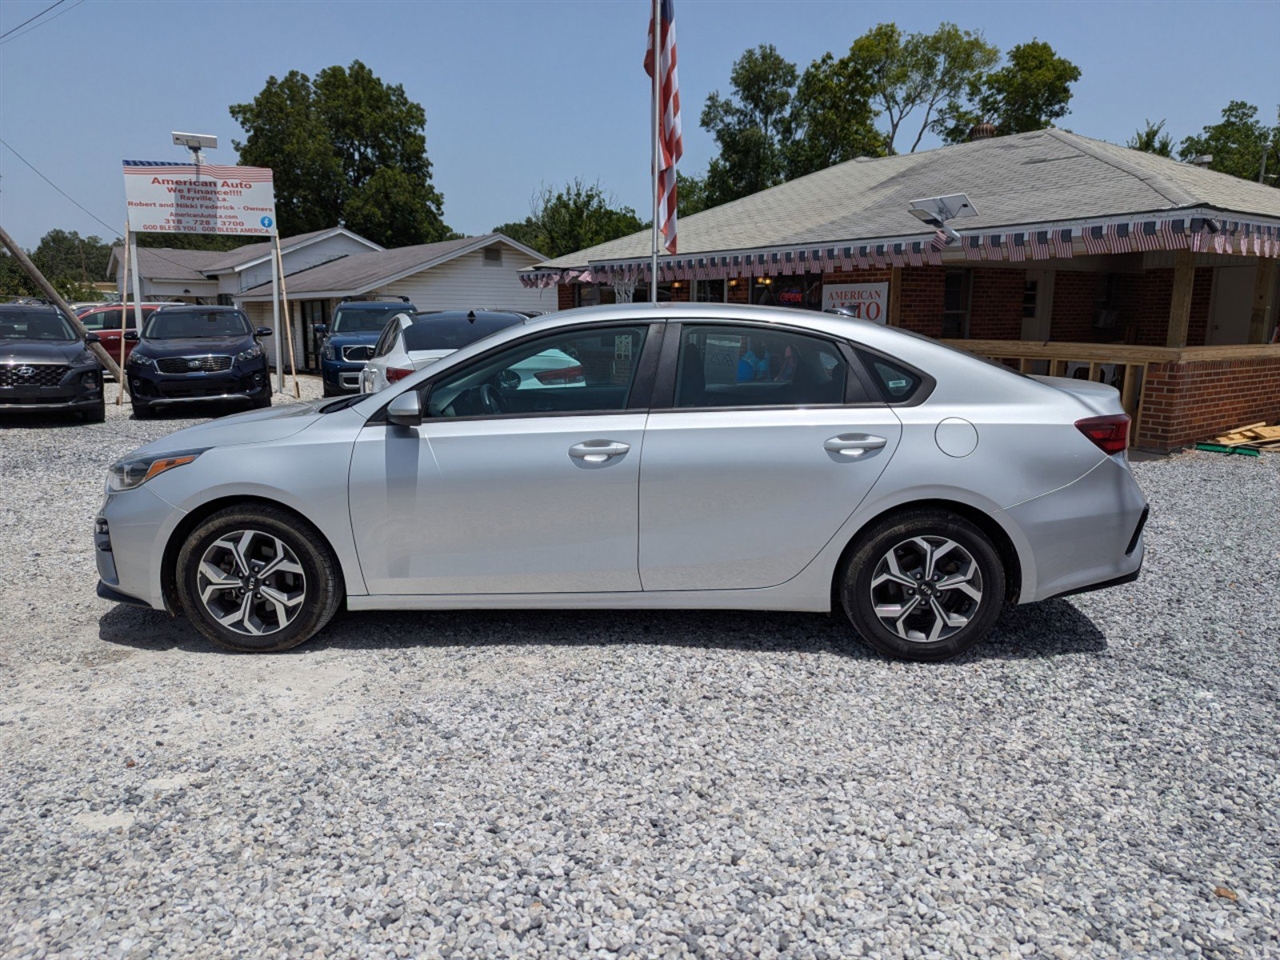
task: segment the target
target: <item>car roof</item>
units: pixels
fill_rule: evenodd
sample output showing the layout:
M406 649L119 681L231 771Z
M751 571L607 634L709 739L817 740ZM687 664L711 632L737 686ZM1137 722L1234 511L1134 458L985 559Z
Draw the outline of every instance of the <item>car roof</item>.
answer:
M224 305L165 304L164 304L156 311L168 313L187 311L207 313L209 312L244 313L239 307Z
M509 319L513 324L522 323L528 319L525 315L516 312L487 310L445 310L441 311L429 311L417 312L414 322L420 322L424 320L459 320L471 317L478 319Z

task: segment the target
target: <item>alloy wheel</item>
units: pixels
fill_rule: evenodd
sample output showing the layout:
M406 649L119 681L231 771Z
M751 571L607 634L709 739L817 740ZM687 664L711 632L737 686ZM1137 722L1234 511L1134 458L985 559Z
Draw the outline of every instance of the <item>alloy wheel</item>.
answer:
M220 537L206 549L198 565L196 576L196 591L202 604L214 620L228 630L246 636L262 636L276 633L288 626L301 612L306 591L306 579L302 566L293 550L279 537L262 530L234 530Z
M949 638L967 626L980 609L983 597L983 581L979 566L970 552L954 540L940 536L916 536L898 543L878 561L871 578L870 593L875 615L887 630L912 643L932 643Z

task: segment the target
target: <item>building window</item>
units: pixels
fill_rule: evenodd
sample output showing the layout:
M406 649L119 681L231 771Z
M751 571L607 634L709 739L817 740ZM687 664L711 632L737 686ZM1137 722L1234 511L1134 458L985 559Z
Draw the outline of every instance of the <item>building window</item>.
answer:
M502 264L502 248L495 246L484 247L482 261L485 266L495 266L500 267Z
M726 302L725 294L726 290L725 281L721 280L701 280L695 281L695 302L704 303L721 303Z
M1023 319L1034 319L1036 315L1038 294L1038 281L1034 280L1027 280L1024 284L1022 315Z
M821 274L803 274L792 276L781 276L759 277L751 281L751 295L750 302L754 304L784 306L803 309L822 310L822 292L823 278Z
M970 288L970 272L962 269L946 270L944 281L944 305L941 336L945 339L967 338L969 334Z

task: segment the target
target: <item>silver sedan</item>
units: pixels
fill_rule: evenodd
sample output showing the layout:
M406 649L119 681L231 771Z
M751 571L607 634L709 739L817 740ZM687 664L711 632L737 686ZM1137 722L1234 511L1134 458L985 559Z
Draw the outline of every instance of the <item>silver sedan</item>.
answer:
M240 651L286 650L319 632L343 603L348 609L653 608L842 611L859 637L887 655L930 661L958 654L988 634L1005 604L1030 602L1134 580L1141 566L1147 506L1125 457L1129 422L1115 389L1095 382L1024 376L915 335L833 315L727 305L645 304L572 311L532 319L465 347L377 393L248 413L181 430L113 464L95 532L101 596L181 614L214 643ZM550 350L573 360L573 367L541 378L520 376L521 365Z

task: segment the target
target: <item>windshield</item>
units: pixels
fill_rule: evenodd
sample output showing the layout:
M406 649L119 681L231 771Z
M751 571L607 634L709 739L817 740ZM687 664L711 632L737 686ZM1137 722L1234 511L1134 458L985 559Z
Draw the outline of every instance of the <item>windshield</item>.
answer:
M0 340L28 340L68 342L78 340L78 335L72 326L60 313L53 310L38 310L0 307Z
M143 334L143 339L184 339L240 337L250 334L251 329L244 315L235 311L191 311L185 310L171 312L159 310L146 322Z
M516 315L502 314L477 315L472 322L466 314L440 315L424 316L404 331L404 346L407 351L428 350L456 350L499 331L522 322L524 318Z
M334 333L379 333L384 327L389 317L395 313L412 311L412 307L403 303L394 304L366 304L358 306L345 305L339 306L335 314L332 329Z

